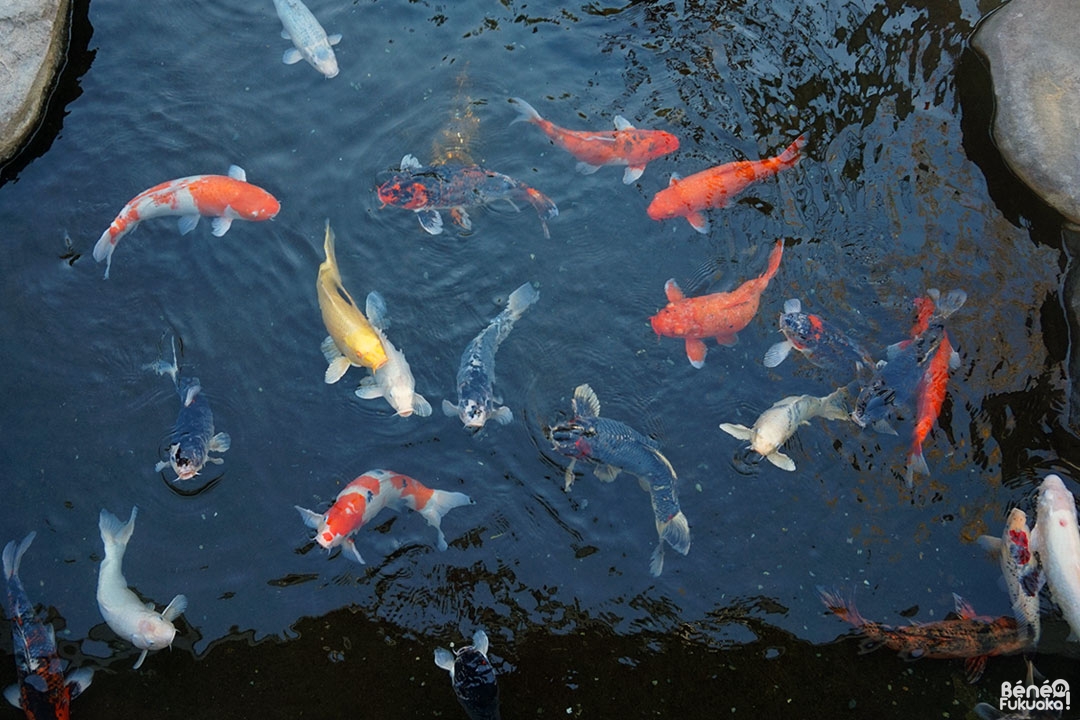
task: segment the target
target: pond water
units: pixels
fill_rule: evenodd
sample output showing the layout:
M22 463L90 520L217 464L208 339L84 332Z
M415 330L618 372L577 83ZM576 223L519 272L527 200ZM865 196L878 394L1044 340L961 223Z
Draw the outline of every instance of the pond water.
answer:
M894 624L944 618L957 592L988 616L1010 612L997 568L972 541L982 533L998 534L1010 506L1033 512L1034 488L1048 470L1068 475L1078 460L1076 438L1059 420L1066 396L1067 328L1059 290L1065 263L1053 216L1007 174L988 139L990 87L966 37L995 2L633 2L629 3L309 2L327 32L340 34L338 76L328 81L307 64L283 65L281 27L271 3L76 3L75 51L49 125L0 184L0 377L4 540L39 531L21 571L34 601L53 608L66 654L102 670L75 709L85 719L153 703L160 717L333 716L362 707L349 693L319 711L294 694L324 695L361 676L378 687L363 701L401 717L460 713L430 651L486 629L503 678L504 713L656 714L728 711L784 717L859 715L870 705L880 717L960 716L1024 673L1020 658L994 659L978 685L965 685L959 661L904 662L888 649L863 658L848 626L822 608L818 585L852 591L866 617ZM842 382L795 356L771 371L760 363L788 297L853 333L878 357L912 325L912 301L929 287L965 289L969 298L948 327L962 360L925 453L932 476L903 487L910 424L896 437L816 419L787 446L797 472L753 462L719 422L751 424L761 411L788 394L825 394ZM631 478L600 484L587 467L569 494L562 491L564 460L551 452L542 427L568 416L574 386L590 383L606 415L654 436L676 470L694 541L687 557L669 552L662 576L648 574L655 536L648 498ZM398 419L384 402L356 399L357 368L336 385L323 384L322 323L314 289L327 217L335 229L343 282L358 299L377 289L388 301L392 339L405 353L435 415ZM473 159L549 194L560 208L546 239L531 209L474 211L472 233L425 234L410 211L381 207L373 191L409 152L430 163L455 127L466 129ZM225 171L233 163L282 202L272 223L237 223L220 239L204 224L181 238L172 219L148 220L119 244L108 281L90 255L93 243L128 199L165 179ZM314 546L293 505L324 509L350 478L382 466L476 500L443 519L449 550L437 552L432 528L412 512L382 514L355 538L367 566ZM123 567L130 583L161 606L179 591L190 599L175 646L129 671L138 653L105 627L93 598L102 550L96 522L102 507L124 517L135 504L140 517ZM762 272L775 239L785 240L783 263L736 347L710 346L704 368L691 368L680 340L655 337L647 318L665 305L664 282L672 277L692 294L730 289ZM166 330L183 340L182 369L198 376L232 448L199 479L221 479L200 494L178 494L154 468L179 406L170 381L144 369L161 355ZM681 148L626 186L619 168L578 175L574 159L516 117L510 96L525 97L547 118L570 129L609 129L614 115L680 136ZM682 219L653 222L644 209L672 174L776 154L803 131L810 137L801 163L710 212L711 232L700 236ZM498 352L496 388L516 418L473 435L438 410L453 395L460 352L523 281L541 293ZM1037 665L1048 676L1080 676L1065 624L1048 605ZM247 667L277 679L262 693L243 695Z

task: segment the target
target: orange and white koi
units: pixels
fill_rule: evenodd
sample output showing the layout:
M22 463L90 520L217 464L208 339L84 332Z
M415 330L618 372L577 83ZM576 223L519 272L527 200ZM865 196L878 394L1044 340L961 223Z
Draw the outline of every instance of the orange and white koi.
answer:
M968 682L975 683L984 671L988 657L1018 653L1034 647L1026 629L1020 631L1014 618L1005 616L994 618L977 615L969 603L954 593L954 599L957 616L940 621L896 627L865 620L858 612L852 602L841 597L839 593L818 588L821 598L828 609L842 619L860 629L866 637L860 647L860 652L869 652L883 645L899 652L904 659L911 660L921 658L964 659Z
M105 278L109 277L112 255L120 239L135 228L141 221L164 216L179 216L179 228L182 236L194 229L202 216L213 217L212 234L218 238L227 232L233 220L262 221L271 219L280 211L280 205L274 196L261 188L246 182L246 174L242 168L234 165L229 168L228 176L212 175L198 175L167 181L142 192L127 203L96 243L93 253L96 262L106 260Z
M664 287L669 304L649 319L652 327L658 335L685 339L687 357L694 368L702 368L707 351L702 338L714 337L720 345L731 346L738 342L737 333L747 326L757 312L761 295L778 270L783 250L783 240L778 240L770 255L768 267L760 277L745 282L734 291L716 293L690 298L686 297L673 279L669 279Z
M1046 477L1040 486L1037 507L1037 520L1031 534L1031 543L1036 553L1052 598L1061 610L1071 630L1069 640L1080 641L1080 536L1075 498L1058 475L1052 474Z
M1031 546L1031 532L1028 527L1026 514L1018 508L1013 508L1010 512L1001 538L985 535L978 537L979 544L998 559L1017 622L1021 628L1030 628L1033 643L1037 644L1041 635L1039 593L1046 579L1041 573L1037 559Z
M433 489L406 475L383 469L373 469L362 474L349 483L338 495L334 503L327 512L321 514L295 505L305 524L316 531L315 540L320 546L328 550L340 545L344 546L350 557L363 564L363 560L351 537L385 508L407 507L421 514L438 533L437 548L442 551L448 547L441 526L442 517L453 508L471 504L472 500L463 493Z
M790 144L787 149L778 156L755 161L739 161L716 166L683 178L673 173L668 187L656 193L647 209L648 216L657 221L684 216L693 228L703 234L708 232L709 223L702 211L711 208L721 208L753 182L765 179L797 164L801 158L801 149L805 146L807 137L804 133Z
M579 160L577 171L586 174L595 173L601 166L616 165L627 165L623 178L623 184L629 184L641 177L648 162L674 152L679 146L679 138L665 131L638 129L619 114L614 117L615 131L577 131L565 129L545 119L525 100L518 98L511 98L509 103L514 104L520 115L514 122L526 121L536 125L557 145L567 151Z

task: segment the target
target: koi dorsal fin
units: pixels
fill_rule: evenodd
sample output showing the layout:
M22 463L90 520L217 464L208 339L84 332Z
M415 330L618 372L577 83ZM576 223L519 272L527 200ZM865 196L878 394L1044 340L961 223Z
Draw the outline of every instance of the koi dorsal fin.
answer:
M783 306L785 314L800 313L802 309L801 306L801 301L797 298L793 298L786 301Z
M596 394L588 384L582 384L577 387L574 392L573 403L574 411L577 416L584 417L598 417L600 412L600 402Z
M627 119L620 115L616 115L613 120L616 130L630 130L635 128Z
M966 600L954 592L953 595L956 612L962 619L972 619L978 617L977 614L971 604Z
M231 165L228 170L228 177L241 181L246 181L246 173L243 168L236 165Z

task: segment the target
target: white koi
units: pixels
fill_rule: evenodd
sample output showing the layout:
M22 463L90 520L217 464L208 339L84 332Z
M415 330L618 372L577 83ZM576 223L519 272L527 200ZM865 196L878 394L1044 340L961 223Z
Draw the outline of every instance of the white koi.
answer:
M304 59L328 79L338 76L339 68L332 46L338 43L342 36L338 34L328 36L323 27L301 0L274 0L275 8L283 26L282 37L292 41L295 47L285 51L282 61L290 66Z
M366 314L370 324L379 337L388 361L363 379L355 392L358 397L365 399L385 398L400 417L408 417L414 413L421 417L430 416L432 409L429 402L421 395L415 392L415 380L404 354L390 342L385 333L390 324L388 320L385 301L378 292L372 292L367 296Z
M1061 610L1072 631L1068 639L1075 641L1080 640L1080 537L1075 500L1058 475L1050 474L1045 478L1040 487L1037 505L1037 520L1031 534L1031 544L1036 552L1052 598Z

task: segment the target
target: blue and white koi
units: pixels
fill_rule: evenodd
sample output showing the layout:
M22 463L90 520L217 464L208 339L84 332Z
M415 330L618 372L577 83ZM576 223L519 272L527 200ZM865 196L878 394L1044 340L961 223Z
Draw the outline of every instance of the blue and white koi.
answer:
M130 642L142 652L132 669L139 669L150 650L159 650L170 647L177 631L173 622L187 607L187 598L181 594L176 595L162 612L156 612L153 603L144 603L128 586L122 570L122 561L134 529L137 508L133 507L128 521L124 523L106 509L101 510L99 517L99 530L104 546L105 556L100 565L97 589L97 600L100 611L108 626L120 637Z
M799 299L790 299L784 303L784 311L779 320L779 328L786 339L768 348L763 361L765 367L776 367L787 357L792 349L796 350L817 367L846 375L853 370L857 372L874 367L874 361L866 350L833 325L817 315L803 312Z
M158 461L154 470L160 472L170 466L177 475L176 481L188 480L198 475L206 463L223 464L222 458L209 456L210 452L222 453L229 449L231 442L230 436L224 432L215 433L213 417L209 404L205 398L198 378L180 378L175 346L175 337L172 341L173 360L171 364L162 359L148 366L160 375L169 374L181 399L181 408L170 434L169 461Z
M740 424L722 423L719 428L736 438L750 441L750 448L776 466L786 471L793 471L797 468L791 458L780 451L780 447L792 437L800 425L809 424L810 418L819 417L831 420L851 420L846 404L846 388L839 388L827 397L817 397L806 395L792 396L784 398L762 413L750 429Z
M378 292L372 292L367 296L366 313L368 320L378 336L388 361L373 371L371 375L364 378L355 392L358 397L365 399L385 398L400 417L408 417L414 413L422 418L431 415L432 408L426 399L415 391L415 380L404 354L390 342L385 333L390 324L387 315L385 301Z
M495 373L495 353L526 309L539 299L539 292L529 283L524 283L511 294L504 310L491 321L488 326L469 343L462 355L457 376L458 400L456 406L444 398L442 408L447 416L459 416L465 427L478 430L491 418L504 426L512 421L512 411L506 406L495 406L503 401L494 395L493 388Z
M553 449L571 460L565 472L565 490L569 491L573 483L575 462L580 459L596 463L594 473L602 482L612 482L622 470L637 476L642 487L650 495L659 541L650 561L650 573L658 577L663 570L665 541L684 556L688 553L691 542L688 522L679 505L675 470L654 441L621 422L600 417L600 402L589 385L583 384L575 389L572 401L573 416L570 421L547 429L547 434L553 445Z
M488 659L489 642L484 630L478 630L473 634L472 645L466 645L452 652L440 647L435 650L434 659L436 665L449 672L455 694L470 720L500 720L499 691L495 672Z
M338 34L328 36L323 27L301 0L274 0L275 8L283 26L282 37L293 42L295 47L285 51L283 58L284 64L292 65L304 59L328 79L338 76L339 68L332 46L338 44L342 36Z
M29 720L67 720L70 716L70 701L83 692L91 683L93 670L89 668L74 670L65 677L63 671L64 661L59 657L53 627L45 622L37 615L18 574L21 559L37 534L31 531L19 544L11 540L3 550L3 567L6 584L7 612L11 625L18 682L4 690L4 697L14 706L23 710Z
M362 474L349 483L338 495L329 510L322 514L294 505L307 526L315 530L315 541L328 551L338 546L344 546L348 556L360 563L364 562L351 537L386 507L396 509L407 507L422 515L438 534L437 547L441 552L448 548L441 526L441 520L446 513L457 507L472 504L472 500L463 493L433 489L406 475L382 469L373 469Z

